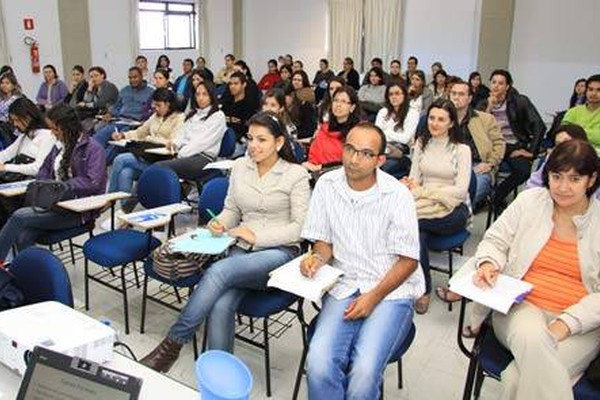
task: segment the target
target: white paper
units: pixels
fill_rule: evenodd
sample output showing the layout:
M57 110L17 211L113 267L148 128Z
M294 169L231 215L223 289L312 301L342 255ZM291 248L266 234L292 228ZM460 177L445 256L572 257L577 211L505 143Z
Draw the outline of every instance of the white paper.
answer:
M220 160L222 161L218 161L207 164L203 169L205 170L208 169L220 169L224 170L231 169L233 165L234 161L232 160Z
M473 282L473 277L476 271L467 274L454 276L449 283L450 290L467 298L481 304L503 313L506 314L512 305L523 300L524 296L533 289L533 285L527 282L505 275L500 274L494 287L489 289L482 289L477 287Z
M341 275L343 275L343 271L326 264L322 266L312 278L304 277L300 271L300 262L308 255L304 254L294 259L271 272L267 286L277 288L286 291L315 302L318 302L324 293L335 284Z

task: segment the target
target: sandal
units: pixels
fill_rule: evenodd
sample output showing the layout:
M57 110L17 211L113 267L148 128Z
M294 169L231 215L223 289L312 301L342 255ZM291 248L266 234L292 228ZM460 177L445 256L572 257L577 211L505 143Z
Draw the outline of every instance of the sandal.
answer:
M477 337L479 333L479 329L472 329L470 325L466 325L468 326L464 326L462 331L461 333L462 337L469 339L473 339Z
M430 295L427 294L422 296L418 299L417 300L414 305L414 309L416 313L421 315L427 313L429 307L430 301Z
M461 300L462 298L463 297L451 291L449 288L445 287L437 287L435 291L437 297L442 301L446 303L453 303Z

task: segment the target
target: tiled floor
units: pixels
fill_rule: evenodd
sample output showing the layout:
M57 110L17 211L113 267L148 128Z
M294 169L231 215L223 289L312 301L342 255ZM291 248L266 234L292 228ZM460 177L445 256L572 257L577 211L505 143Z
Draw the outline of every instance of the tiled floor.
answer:
M462 392L467 369L467 359L460 351L456 343L456 329L458 317L458 307L449 313L446 306L433 296L429 313L423 316L416 316L417 335L412 345L403 358L403 389L397 389L396 365L389 365L385 374L385 398L390 399L435 400L462 398ZM141 309L141 290L134 289L130 292L130 307L131 335L120 334L120 339L130 345L138 357L143 356L159 342L176 316L176 312L149 302L145 335L139 333ZM302 349L299 323L294 322L293 326L284 333L281 338L272 341L271 364L273 399L290 399ZM90 286L91 296L90 316L109 320L120 332L124 332L121 295L92 282ZM266 399L263 354L259 349L237 342L235 352L249 367L255 379L251 399ZM183 355L168 375L190 386L195 386L193 355L191 344L183 348ZM83 311L83 261L78 259L75 266L66 263L72 282L77 309ZM467 243L465 255L471 255L481 237L485 222L485 213L476 216L471 230L472 236ZM482 391L481 400L497 399L501 384L487 378ZM191 216L181 216L177 227L193 225L195 219ZM434 286L447 283L446 275L433 273ZM300 398L306 398L306 387L304 381L301 387ZM307 313L312 315L312 307L304 306Z

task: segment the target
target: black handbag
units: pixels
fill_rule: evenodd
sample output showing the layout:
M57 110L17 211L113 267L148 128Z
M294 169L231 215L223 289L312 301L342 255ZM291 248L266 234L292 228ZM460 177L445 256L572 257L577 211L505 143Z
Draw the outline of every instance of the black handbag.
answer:
M151 164L160 161L166 160L172 158L172 156L160 155L159 154L147 153L146 150L150 149L166 147L163 144L144 141L132 141L127 143L125 150L132 153L138 158Z
M24 206L33 207L35 211L42 212L48 211L59 202L73 198L69 185L65 182L50 180L38 180L30 183L27 187L25 195Z
M24 136L19 139L20 141L17 150L17 155L10 160L4 164L17 164L21 165L33 163L35 159L27 155L20 153L24 138ZM8 183L20 181L32 178L27 175L21 173L6 171L2 171L0 174L0 183Z

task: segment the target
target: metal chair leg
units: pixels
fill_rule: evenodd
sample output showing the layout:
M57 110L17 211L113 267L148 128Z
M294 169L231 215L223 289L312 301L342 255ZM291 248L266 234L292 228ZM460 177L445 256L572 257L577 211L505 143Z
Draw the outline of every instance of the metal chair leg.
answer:
M70 251L71 259L73 266L75 263L75 258L73 244L72 239L69 239L69 247Z
M137 265L135 261L133 261L133 268L136 285L136 286L139 290L140 286L139 276L138 274Z
M475 376L476 371L478 367L477 355L474 354L471 359L469 364L467 376L465 383L463 394L463 400L471 400L473 391L473 387Z
M266 380L266 387L267 397L271 397L271 386L270 363L270 355L268 327L268 316L263 319L263 325L264 347L265 364Z
M86 311L89 311L89 262L87 258L88 257L84 257L84 287L85 307Z
M448 257L449 257L448 261L449 269L449 279L452 277L453 273L453 257L452 250L449 250L448 253ZM452 302L448 302L448 311L451 312L452 310Z
M144 277L143 285L142 302L141 318L140 325L140 333L144 335L145 327L146 310L147 300L148 276L146 274Z
M173 286L174 292L176 296L178 303L182 303L182 299L179 293L178 288Z
M293 393L292 400L297 400L299 392L299 390L302 378L305 372L305 364L308 351L308 346L305 346L303 349L298 369L296 376Z
M485 376L483 372L483 369L480 364L478 364L475 376L474 393L474 398L475 400L479 399L482 386Z
M194 354L194 360L197 360L198 356L198 349L197 338L196 333L194 333L192 341L193 350Z
M402 363L402 359L400 358L397 362L397 381L398 389L403 389L403 374Z
M128 304L127 291L125 275L125 271L126 267L124 265L122 266L121 267L121 281L122 285L124 309L125 328L125 332L128 336L129 332L129 319Z

